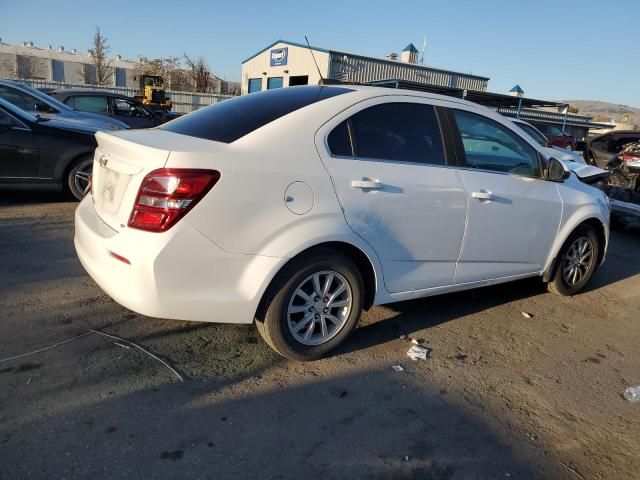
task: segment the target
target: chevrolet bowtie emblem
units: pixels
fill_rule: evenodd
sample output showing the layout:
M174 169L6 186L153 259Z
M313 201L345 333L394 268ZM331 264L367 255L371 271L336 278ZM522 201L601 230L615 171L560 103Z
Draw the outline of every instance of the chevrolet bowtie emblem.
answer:
M103 155L99 157L98 163L99 163L101 167L106 167L108 163L108 159L107 156Z

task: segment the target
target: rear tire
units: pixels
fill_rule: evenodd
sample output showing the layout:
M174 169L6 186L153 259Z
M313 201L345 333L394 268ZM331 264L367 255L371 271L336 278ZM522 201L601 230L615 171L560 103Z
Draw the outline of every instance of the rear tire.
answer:
M68 192L77 200L82 200L88 190L93 164L93 158L90 154L75 161L70 168L66 178Z
M362 276L356 264L347 255L332 249L320 249L293 259L275 278L266 293L256 319L256 324L258 331L267 344L280 355L291 360L306 361L319 359L344 341L354 329L361 314L364 295L364 284Z
M562 296L571 296L581 291L588 283L598 266L601 246L595 228L589 225L581 225L568 238L559 253L554 275L548 285L549 290Z

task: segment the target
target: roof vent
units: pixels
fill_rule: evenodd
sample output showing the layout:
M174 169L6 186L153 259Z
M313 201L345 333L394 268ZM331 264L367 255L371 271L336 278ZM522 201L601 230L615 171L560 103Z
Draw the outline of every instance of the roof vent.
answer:
M27 47L32 48L34 45L32 41L25 41L24 43L23 41L23 46Z
M47 50L52 50L52 46L50 43L47 47Z
M387 54L385 58L388 60L397 61L398 59L398 54L392 52L392 53Z
M123 57L119 54L116 54L115 57L116 60L121 60L122 58Z
M75 48L74 47L71 51L72 54L77 54L77 49Z
M418 55L419 53L415 46L411 43L406 46L403 50L401 54L401 61L405 63L418 64Z
M63 47L62 45L58 47L57 50L59 52L64 52L64 45Z

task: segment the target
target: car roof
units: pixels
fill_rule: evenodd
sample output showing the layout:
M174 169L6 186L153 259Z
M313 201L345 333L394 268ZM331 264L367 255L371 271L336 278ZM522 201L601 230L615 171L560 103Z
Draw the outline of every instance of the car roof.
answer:
M135 100L134 98L119 93L103 90L96 90L74 89L57 89L51 93L57 96L76 96L101 95L114 97L126 99L131 100Z

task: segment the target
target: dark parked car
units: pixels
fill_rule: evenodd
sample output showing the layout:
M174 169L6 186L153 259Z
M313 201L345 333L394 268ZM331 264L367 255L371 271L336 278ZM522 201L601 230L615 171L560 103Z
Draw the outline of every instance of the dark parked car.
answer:
M12 104L22 110L35 115L46 118L63 120L66 122L71 122L90 125L97 129L112 130L125 129L129 127L124 123L112 118L107 118L101 115L75 111L61 102L37 89L27 86L15 81L7 80L0 80L0 98Z
M558 128L552 125L546 124L534 124L534 126L540 130L547 138L549 142L552 146L556 146L570 150L576 150L576 139L571 135L564 133Z
M613 156L621 152L625 145L640 141L640 131L621 131L614 131L601 135L595 137L587 141L586 147L583 153L585 160L590 164L603 168L605 168Z
M89 125L56 119L50 119L33 115L0 98L0 185L20 185L30 188L51 188L64 189L80 200L89 186L96 140L94 135L97 129Z
M51 95L68 106L75 110L109 116L125 123L131 128L147 128L154 127L177 117L176 113L159 110L152 110L135 99L112 92L96 90L92 91L86 90L55 90Z

